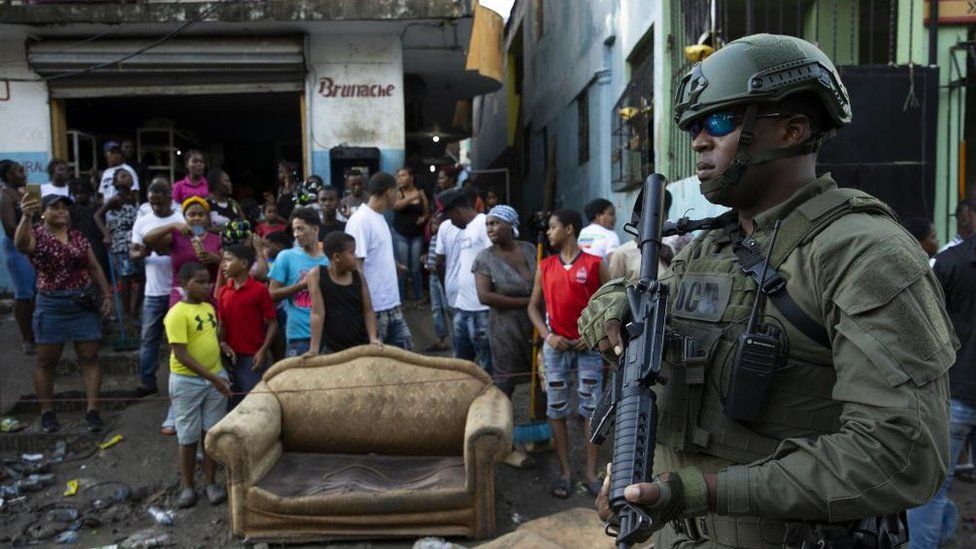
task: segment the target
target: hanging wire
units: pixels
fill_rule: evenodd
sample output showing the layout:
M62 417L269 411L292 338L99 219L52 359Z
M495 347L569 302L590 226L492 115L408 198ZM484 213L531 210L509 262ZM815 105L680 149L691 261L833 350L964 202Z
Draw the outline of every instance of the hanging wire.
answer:
M915 88L914 62L913 47L914 25L914 0L909 0L909 35L908 39L909 59L909 90L907 95L903 104L903 111L907 111L909 108L914 109L919 107L920 103L916 95Z
M837 34L838 26L838 13L837 0L832 0L832 27L831 31L832 35L831 38L832 42L831 49L833 59L835 63L839 62L837 48L838 40Z
M889 0L889 52L888 65L895 65L895 43L896 7L895 0Z
M819 47L820 29L820 0L814 0L815 8L815 16L814 37L814 41Z
M785 34L784 23L784 16L785 2L781 1L777 4L779 4L778 15L778 33Z
M802 37L803 34L802 29L802 4L803 0L796 0L796 24L795 35L798 37Z
M868 49L868 64L874 64L874 26L875 4L875 0L869 0L869 21L868 30L869 34Z

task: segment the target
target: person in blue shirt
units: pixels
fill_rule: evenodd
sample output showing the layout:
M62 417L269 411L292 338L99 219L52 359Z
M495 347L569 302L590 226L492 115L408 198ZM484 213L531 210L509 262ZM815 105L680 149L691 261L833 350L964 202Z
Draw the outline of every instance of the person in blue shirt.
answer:
M287 339L285 357L300 356L310 349L310 316L312 304L307 283L308 272L318 266L329 266L329 261L318 246L318 235L321 221L317 212L309 207L298 207L293 212L289 221L295 241L295 247L283 251L276 257L269 274L269 288L274 301L284 300L287 316L285 335Z

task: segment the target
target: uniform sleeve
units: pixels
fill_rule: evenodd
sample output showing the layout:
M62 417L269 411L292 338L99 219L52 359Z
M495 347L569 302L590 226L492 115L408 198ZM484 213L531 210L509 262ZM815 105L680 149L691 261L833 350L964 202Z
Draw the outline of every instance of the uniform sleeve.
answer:
M898 512L927 502L942 484L948 465L948 370L953 362L955 341L940 287L915 244L904 234L876 235L869 244L848 243L846 251L835 246L830 257L822 257L821 286L836 375L832 398L842 403L839 432L812 439L786 439L772 456L752 464L727 467L718 474L718 511L724 514L761 516L786 519L841 521Z
M278 256L273 263L268 276L270 280L274 280L283 285L287 285L289 269L289 261L290 255L282 252Z
M187 316L183 314L179 308L172 308L167 314L164 319L164 325L168 341L172 344L188 344Z

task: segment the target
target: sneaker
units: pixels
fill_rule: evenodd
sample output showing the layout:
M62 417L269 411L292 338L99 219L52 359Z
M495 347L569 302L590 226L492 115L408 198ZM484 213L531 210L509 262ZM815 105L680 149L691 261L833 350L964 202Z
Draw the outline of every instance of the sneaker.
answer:
M219 505L227 500L227 492L223 485L215 484L211 484L206 487L206 493L208 500L211 505Z
M31 342L22 342L21 347L23 354L31 356L37 354L37 352L35 344Z
M193 487L186 487L181 490L178 498L177 505L180 508L189 508L195 506L197 502L197 495Z
M440 340L424 349L424 352L440 352L450 350L451 348L444 340Z
M90 410L86 413L86 422L87 422L89 431L94 433L102 431L104 424L98 411L94 409Z
M46 411L41 414L41 429L47 433L52 433L57 431L60 429L60 425L53 411Z
M157 394L159 391L158 386L139 385L134 391L136 398L143 398L148 396Z

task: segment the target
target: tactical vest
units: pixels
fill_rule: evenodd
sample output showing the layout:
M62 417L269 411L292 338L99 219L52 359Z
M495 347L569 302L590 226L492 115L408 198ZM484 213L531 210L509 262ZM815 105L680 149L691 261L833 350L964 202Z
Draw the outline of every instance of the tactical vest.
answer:
M657 387L659 412L658 443L676 452L702 453L739 463L748 463L773 455L781 442L788 438L814 438L839 431L842 404L830 398L836 378L830 349L810 343L800 352L790 348L786 364L776 371L759 418L748 424L728 418L723 413L723 401L729 385L736 340L743 331L756 297L757 283L742 267L733 251L733 237L729 230L713 230L698 236L672 263L671 293L669 299L670 327L673 332L693 339L704 356L695 361L667 352L662 368L670 380L666 385ZM861 191L833 188L811 198L786 215L768 262L771 268L778 269L792 253L803 253L805 245L835 220L852 213L863 212L897 219L894 213L882 202ZM764 313L780 320L790 342L808 337L767 302ZM793 292L812 285L811 272L780 272ZM766 255L769 234L753 235ZM806 312L821 323L823 316L819 310Z

